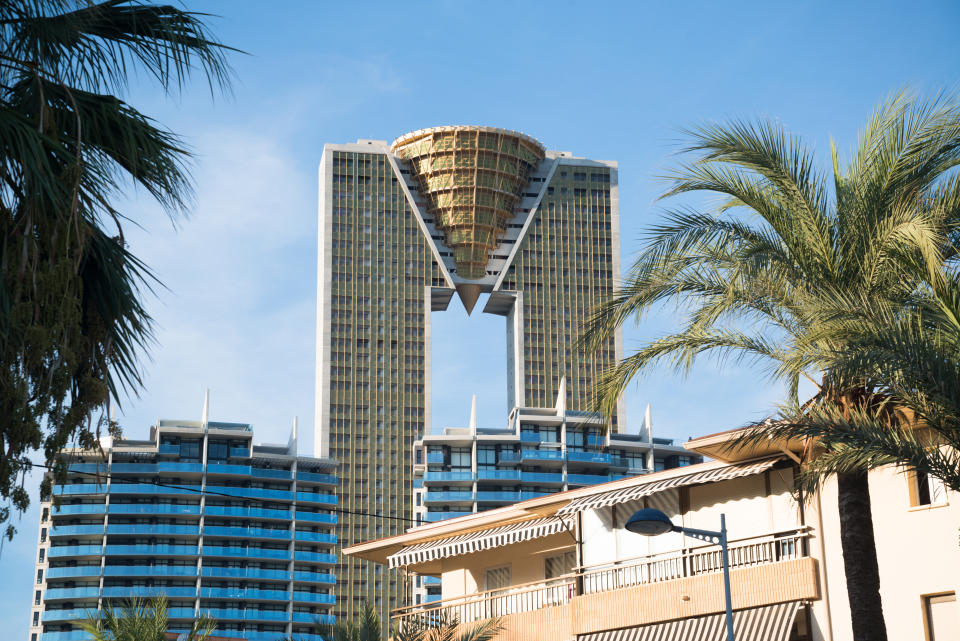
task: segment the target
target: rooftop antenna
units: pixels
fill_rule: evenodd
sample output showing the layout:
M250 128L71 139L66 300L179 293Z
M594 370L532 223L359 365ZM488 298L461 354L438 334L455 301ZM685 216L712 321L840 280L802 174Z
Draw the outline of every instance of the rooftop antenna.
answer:
M477 395L473 393L472 399L471 410L470 414L469 427L471 433L475 434L477 430Z
M210 392L209 388L206 388L202 413L202 417L201 421L204 429L208 428L209 418L209 408Z

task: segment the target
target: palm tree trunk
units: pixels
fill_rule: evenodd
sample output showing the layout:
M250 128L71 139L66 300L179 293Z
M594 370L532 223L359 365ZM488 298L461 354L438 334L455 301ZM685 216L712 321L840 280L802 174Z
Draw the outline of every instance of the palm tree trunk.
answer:
M886 641L887 637L879 589L880 585L867 472L838 473L838 501L840 521L840 533L848 598L850 607L854 641Z

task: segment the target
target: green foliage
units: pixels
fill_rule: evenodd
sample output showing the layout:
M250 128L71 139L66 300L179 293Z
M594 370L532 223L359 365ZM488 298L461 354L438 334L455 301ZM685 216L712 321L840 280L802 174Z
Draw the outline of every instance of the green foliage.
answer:
M380 619L376 609L368 603L364 603L360 611L358 621L339 621L332 625L319 623L315 625L316 632L329 641L382 641L382 632Z
M228 76L224 47L208 34L201 15L140 0L11 0L0 4L0 359L0 495L10 503L0 511L0 524L29 504L29 493L23 485L31 453L40 449L59 477L65 471L56 454L69 444L85 448L96 447L100 431L117 429L107 419L110 401L140 390L139 359L152 340L151 321L142 300L158 283L148 268L127 249L122 226L126 216L112 204L129 183L150 193L174 220L184 212L192 196L187 164L190 157L180 139L113 94L125 91L131 73L144 70L168 92L180 90L191 74L199 70L213 87L226 88ZM40 491L49 494L49 480Z
M488 619L472 626L461 624L457 618L448 616L446 611L426 611L420 616L415 616L406 618L403 626L394 632L393 641L489 641L504 629L499 618Z
M131 599L118 609L108 604L99 612L92 612L85 621L79 623L81 629L90 634L92 641L165 641L168 628L168 613L166 597L159 596L146 601L135 598ZM215 631L216 623L212 618L202 614L199 619L193 622L187 634L186 641L204 641Z

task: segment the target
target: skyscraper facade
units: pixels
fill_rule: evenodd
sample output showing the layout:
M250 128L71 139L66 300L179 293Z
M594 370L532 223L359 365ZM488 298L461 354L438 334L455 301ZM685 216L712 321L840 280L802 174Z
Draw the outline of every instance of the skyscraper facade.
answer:
M53 487L60 504L43 503L31 618L30 641L78 641L90 638L76 623L110 602L120 606L131 597L167 596L171 632L186 631L199 614L207 613L217 620L216 635L260 641L295 638L301 641L322 641L314 628L315 621L333 622L334 594L336 476L334 461L297 456L295 433L286 445L254 445L251 425L237 423L159 420L147 440L108 440L101 451L65 451L69 465L67 482Z
M316 409L316 456L340 460L340 503L345 512L337 526L341 545L399 533L413 524L413 443L430 432L430 312L446 310L456 294L470 314L482 293L488 295L482 312L504 316L508 367L506 415L516 407L550 407L564 384L565 407L573 412L590 410L592 389L599 371L615 362L621 351L619 334L602 350L588 354L573 348L582 324L591 309L612 292L619 265L617 167L615 162L591 160L545 149L541 143L521 133L489 127L437 127L403 135L391 144L375 140L325 145L320 165ZM407 582L379 566L351 558L338 565L337 614L348 615L363 601L379 606L385 621L388 608L402 602ZM623 422L622 407L613 422Z

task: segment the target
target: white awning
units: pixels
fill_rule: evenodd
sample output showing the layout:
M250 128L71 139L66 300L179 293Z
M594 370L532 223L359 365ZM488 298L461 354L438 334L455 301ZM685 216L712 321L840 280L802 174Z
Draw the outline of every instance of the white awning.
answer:
M722 641L726 638L724 613L695 617L648 625L601 632L578 636L576 641ZM788 641L800 603L795 601L768 606L733 611L735 638L739 641Z
M389 567L396 568L464 554L472 553L551 535L567 530L568 526L564 519L556 517L550 517L514 523L507 525L417 544L408 547L388 557Z
M660 480L652 478L623 488L577 498L558 510L557 515L563 515L613 505L645 497L668 489L731 479L763 473L783 458L774 457L763 460L720 467L710 470L675 476Z

